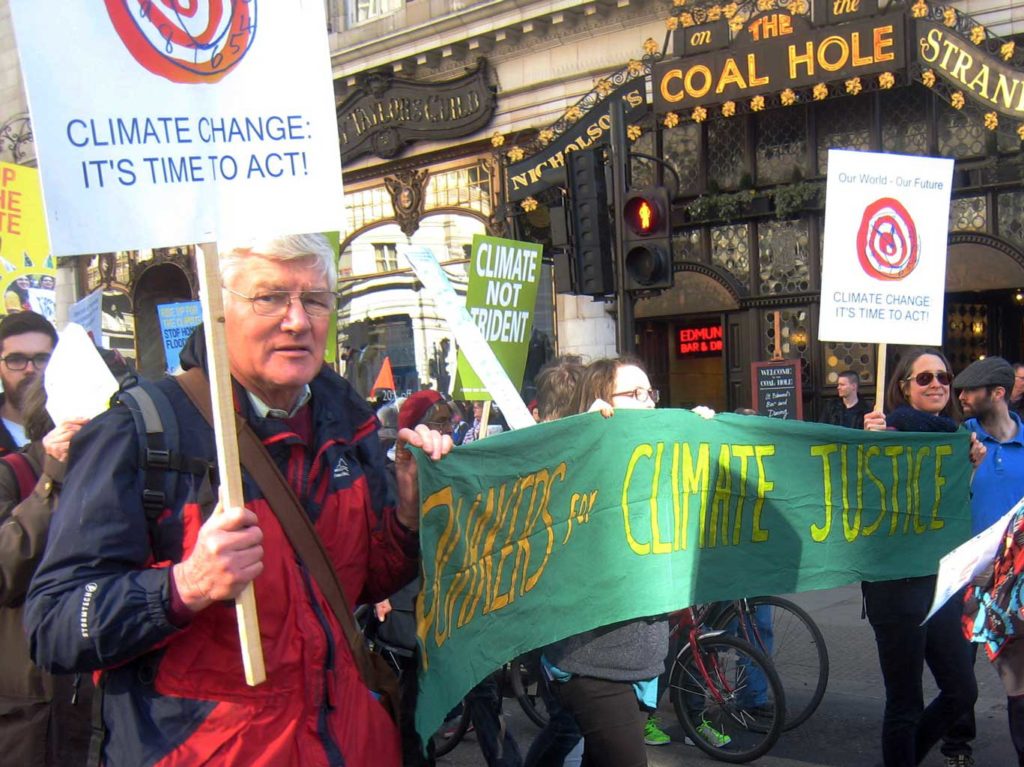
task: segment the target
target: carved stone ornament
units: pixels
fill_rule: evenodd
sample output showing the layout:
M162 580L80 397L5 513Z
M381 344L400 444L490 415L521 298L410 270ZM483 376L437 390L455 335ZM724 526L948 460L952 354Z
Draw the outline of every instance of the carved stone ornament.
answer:
M393 159L407 144L421 140L443 140L471 135L489 124L496 107L496 87L491 84L486 60L481 58L474 67L458 78L439 82L422 82L397 78L390 71L378 70L362 74L354 91L336 108L342 163L347 163L365 154L373 154L383 159Z
M394 176L385 177L384 182L391 198L395 216L403 233L410 238L417 230L424 213L424 192L429 170L424 169L399 172Z

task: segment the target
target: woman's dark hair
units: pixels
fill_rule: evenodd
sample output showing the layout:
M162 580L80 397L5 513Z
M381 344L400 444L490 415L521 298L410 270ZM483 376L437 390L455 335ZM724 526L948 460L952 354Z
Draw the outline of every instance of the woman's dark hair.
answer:
M596 360L587 365L579 381L573 401L574 405L572 412L579 413L586 413L595 400L600 399L606 402L611 403L615 388L615 379L618 368L626 366L634 366L644 370L643 364L639 359L628 356L613 358L604 358Z
M26 437L31 441L40 440L54 428L54 424L46 409L47 396L41 375L29 379L23 384L24 388L22 395L21 410Z
M953 376L952 368L948 360L941 350L936 348L919 347L909 349L901 355L891 375L885 394L886 409L890 412L898 407L905 405L910 406L907 394L910 385L909 376L914 364L920 356L929 355L937 357L942 361L947 371ZM951 387L949 400L939 415L950 418L959 424L962 419L962 414L957 397L953 393Z

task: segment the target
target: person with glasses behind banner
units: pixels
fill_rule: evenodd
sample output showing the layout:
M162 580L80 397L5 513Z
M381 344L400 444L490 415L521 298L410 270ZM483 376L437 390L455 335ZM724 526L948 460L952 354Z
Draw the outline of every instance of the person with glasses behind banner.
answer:
M417 469L408 445L421 447L428 459L438 460L451 449L451 439L423 426L399 431L396 464L397 499L389 487L375 414L354 389L323 362L329 325L335 309L336 256L325 236L310 233L229 246L220 255L227 357L235 411L243 424L239 434L244 506L216 508L215 440L203 400L207 392L205 335L197 328L181 353L183 373L153 384L168 401L163 429L178 427L177 456L166 455L177 476L155 502L139 469L141 446L129 407L119 403L84 426L72 443L61 502L25 604L25 627L34 661L54 673L102 671L101 761L109 767L161 764L225 764L252 767L324 767L343 764L399 767L399 733L379 694L388 681L358 667L365 650L353 624L352 609L388 596L415 577L418 563L419 503ZM246 686L233 599L253 583L267 680L256 686Z
M866 613L875 635L879 661L885 685L886 698L882 730L882 750L884 767L912 767L920 763L953 723L973 708L977 692L970 646L961 632L962 594L953 597L923 626L935 590L936 574L910 578L862 583ZM951 433L960 429L960 409L957 399L951 396L952 375L947 359L939 350L909 349L901 357L886 388L885 403L888 415L876 410L864 415L864 430ZM926 662L934 677L940 693L927 707L923 703L922 672ZM984 456L984 448L972 436L971 461L976 467Z
M57 342L57 334L54 326L41 315L33 312L18 312L4 316L0 323L0 383L3 389L0 401L0 454L19 449L28 444L29 440L25 433L21 405L24 387L42 375Z
M643 767L648 764L645 745L646 711L655 710L657 702L657 678L664 670L669 648L669 626L667 617L661 615L625 621L572 636L546 647L542 660L545 671L560 702L574 717L584 738L583 767ZM609 417L617 409L649 409L655 407L658 397L639 361L627 358L597 360L588 365L577 386L574 411L580 413L597 410Z

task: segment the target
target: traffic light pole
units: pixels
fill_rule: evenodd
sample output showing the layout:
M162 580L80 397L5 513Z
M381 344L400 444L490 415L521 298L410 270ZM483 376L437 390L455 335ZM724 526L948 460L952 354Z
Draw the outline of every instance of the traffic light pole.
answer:
M612 208L614 212L614 223L615 291L617 311L616 334L616 344L619 355L631 354L635 352L634 313L633 295L626 290L625 267L623 210L627 180L629 158L623 102L617 98L610 106L610 137L609 150L612 172Z

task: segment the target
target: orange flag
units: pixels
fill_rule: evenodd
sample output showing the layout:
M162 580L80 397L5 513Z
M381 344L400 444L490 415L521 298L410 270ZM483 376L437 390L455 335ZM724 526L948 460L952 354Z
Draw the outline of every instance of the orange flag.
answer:
M386 389L395 390L395 385L389 356L385 358L383 364L371 389L371 394L379 389Z

